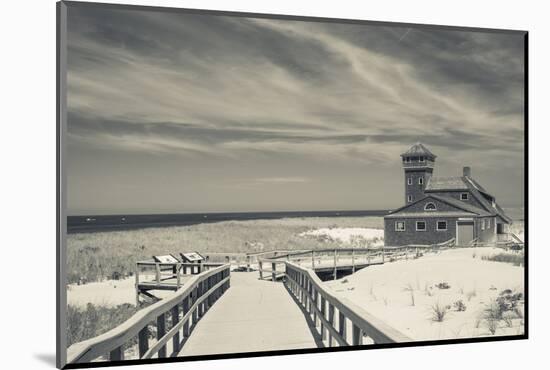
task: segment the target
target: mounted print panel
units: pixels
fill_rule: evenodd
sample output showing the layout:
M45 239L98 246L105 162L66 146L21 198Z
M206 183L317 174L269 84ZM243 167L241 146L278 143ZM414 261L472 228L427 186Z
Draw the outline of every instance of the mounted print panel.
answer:
M526 114L526 32L320 18L69 2L58 3L58 152L59 156L58 295L58 367L68 368L284 354L519 339L527 339Z

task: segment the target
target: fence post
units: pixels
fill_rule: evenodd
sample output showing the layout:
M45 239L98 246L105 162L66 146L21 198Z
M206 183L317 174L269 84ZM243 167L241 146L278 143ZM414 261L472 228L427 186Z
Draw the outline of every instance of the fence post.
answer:
M109 356L109 360L112 361L120 361L124 360L124 352L122 348L122 346L120 346L114 349L115 350L110 351Z
M148 327L147 325L139 331L138 338L139 358L142 358L144 354L148 351L149 347L148 338L149 330L148 332Z
M181 285L180 272L181 268L181 264L178 263L176 266L177 272L176 270L177 280L177 288L179 289Z
M337 278L337 249L335 249L334 252L334 273L333 271L334 280L338 279Z
M135 279L136 300L136 306L139 310L139 298L140 294L139 285L139 264L136 264Z
M347 342L346 333L346 319L343 313L341 312L339 312L339 330L338 330L340 337L344 340L342 341Z
M157 285L160 285L160 266L158 262L155 264L156 268L156 281Z
M258 259L259 266L259 270L260 280L263 280L263 263L261 259Z
M352 344L355 345L361 345L362 343L362 333L360 328L354 324L352 326Z
M332 305L329 301L328 316L328 321L332 328L334 328L334 324L335 310L334 305ZM329 335L328 342L329 347L332 347L333 343L333 340L332 331L329 331Z
M385 262L385 246L382 246L382 264L386 263Z
M323 295L322 297L321 295L321 315L323 319L326 319L326 300ZM326 333L327 329L325 327L323 320L320 320L321 324L321 335L322 341L325 341L326 337Z
M184 297L182 308L182 314L185 315L189 310L190 305L189 304L189 297L188 295L185 299ZM184 337L188 337L189 335L189 324L190 318L188 318L185 322L183 326L183 335Z
M166 325L165 314L162 314L157 317L157 340L160 340L166 333ZM166 346L164 346L159 349L158 356L158 358L165 358L166 356Z
M172 327L176 326L179 321L179 304L178 304L173 307L171 311ZM175 333L173 337L173 352L178 352L180 349L180 334L179 330Z
M247 272L250 272L250 261L251 259L249 255L248 254L246 258L247 264Z
M276 280L276 263L274 262L272 262L272 281L275 282Z

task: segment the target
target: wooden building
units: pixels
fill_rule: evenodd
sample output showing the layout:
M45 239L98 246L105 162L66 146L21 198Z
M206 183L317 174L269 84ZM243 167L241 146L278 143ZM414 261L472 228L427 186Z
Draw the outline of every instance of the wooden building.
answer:
M506 233L506 225L510 224L511 220L497 203L495 197L473 179L470 167L464 167L462 176L454 177L433 177L436 156L421 143L417 143L401 155L405 178L405 205L384 217L385 237L385 244L389 246L396 246L412 244L432 244L444 242L455 237L457 245L469 245L472 241L487 242L498 240L498 234Z

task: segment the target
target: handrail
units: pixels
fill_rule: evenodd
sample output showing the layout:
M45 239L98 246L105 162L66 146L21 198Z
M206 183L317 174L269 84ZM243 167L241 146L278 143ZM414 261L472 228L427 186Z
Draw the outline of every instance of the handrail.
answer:
M315 328L320 327L319 332L323 341L327 339L328 332L328 345L333 346L335 341L339 346L356 345L363 345L363 335L368 336L375 343L411 342L410 338L370 314L345 298L339 297L328 287L322 282L313 270L299 266L291 262L286 262L286 276L285 283L292 294L296 297L297 303L303 307L313 320ZM352 333L350 342L347 333L347 319L351 322ZM338 311L338 324L335 320L336 311Z
M71 345L67 351L68 363L75 363L90 362L108 353L110 360L120 360L124 359L123 346L138 335L139 358L149 358L158 352L158 357L166 357L166 343L173 338L173 352L177 354L181 345L179 334L179 329L183 328L183 336L189 336L195 324L223 293L230 287L230 264L225 264L191 277L183 288L177 291L172 296L139 311L126 321L117 327L99 336ZM157 342L149 349L148 327L152 321L156 321L157 331ZM166 316L169 312L171 315L173 327L166 333Z

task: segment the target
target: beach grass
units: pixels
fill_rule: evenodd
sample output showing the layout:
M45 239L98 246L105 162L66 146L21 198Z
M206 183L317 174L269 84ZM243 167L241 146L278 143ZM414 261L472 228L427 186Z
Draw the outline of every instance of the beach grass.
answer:
M341 246L341 241L322 238L300 236L299 234L320 228L339 228L346 227L383 229L383 217L315 217L313 218L289 218L274 220L262 220L228 221L175 227L149 228L134 230L69 234L67 239L68 283L100 281L107 279L124 278L133 274L136 261L150 258L154 255L173 254L177 255L181 252L196 251L203 252L240 253L266 251L279 249L292 250L304 249L337 248Z

